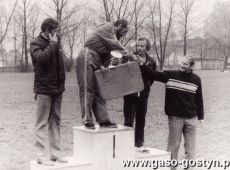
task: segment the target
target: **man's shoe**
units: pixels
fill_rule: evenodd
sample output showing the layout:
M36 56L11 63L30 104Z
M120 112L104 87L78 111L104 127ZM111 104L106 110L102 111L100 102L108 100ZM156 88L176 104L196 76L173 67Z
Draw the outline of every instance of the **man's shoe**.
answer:
M95 129L95 125L92 123L85 123L84 126L88 129Z
M67 159L66 159L62 157L57 157L59 158L52 158L49 160L61 163L68 163Z
M144 146L140 146L142 147L135 147L135 151L145 153L149 153L151 151L149 149Z
M45 166L54 166L55 165L54 162L50 161L51 160L42 159L38 158L37 161L37 163Z
M117 124L113 123L109 121L104 122L100 123L99 122L100 127L111 128L117 128Z

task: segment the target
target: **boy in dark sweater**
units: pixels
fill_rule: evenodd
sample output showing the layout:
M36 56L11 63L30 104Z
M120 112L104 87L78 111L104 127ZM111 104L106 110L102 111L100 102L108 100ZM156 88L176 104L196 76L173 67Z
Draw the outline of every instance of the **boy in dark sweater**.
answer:
M166 83L165 106L165 112L168 117L169 130L168 145L167 149L172 155L172 159L178 159L178 152L180 144L182 134L183 134L185 143L184 145L185 153L185 159L191 160L195 158L195 146L196 136L197 118L200 123L203 123L204 116L203 103L202 90L201 81L200 77L192 72L192 68L195 64L194 59L191 55L188 55L183 57L181 61L180 68L178 71L174 71L154 72L145 65L142 69L143 73L154 80ZM177 167L173 167L170 169L175 170Z
M134 119L134 117L136 121L135 128L135 144L136 150L140 151L144 151L147 149L145 148L144 147L144 136L145 118L147 111L148 95L149 97L150 87L153 82L153 80L148 78L145 74L142 73L142 76L144 84L144 88L141 92L132 94L125 96L124 97L124 105L123 107L125 120L124 123L125 126L133 127ZM140 37L137 41L136 46L137 52L136 50L135 55L138 55L140 60L142 60L143 64L139 67L142 67L146 65L151 71L155 71L156 69L156 64L154 60L149 56L147 52L150 48L150 44L149 40L143 37Z

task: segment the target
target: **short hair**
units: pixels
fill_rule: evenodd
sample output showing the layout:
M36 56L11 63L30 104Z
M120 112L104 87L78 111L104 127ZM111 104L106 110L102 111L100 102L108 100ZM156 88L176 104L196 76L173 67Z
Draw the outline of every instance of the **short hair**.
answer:
M47 18L42 22L41 27L42 32L45 32L48 28L48 31L51 31L53 29L58 28L59 24L59 21L53 18Z
M126 28L128 25L128 21L124 19L119 19L114 22L114 26L117 27L120 25L122 25L122 28Z
M145 37L140 37L136 40L139 41L146 41L146 51L149 51L151 48L151 44L149 40L150 39L148 39Z
M195 62L194 55L190 54L188 54L183 57L187 59L188 59L190 64L190 66L194 66L195 64Z

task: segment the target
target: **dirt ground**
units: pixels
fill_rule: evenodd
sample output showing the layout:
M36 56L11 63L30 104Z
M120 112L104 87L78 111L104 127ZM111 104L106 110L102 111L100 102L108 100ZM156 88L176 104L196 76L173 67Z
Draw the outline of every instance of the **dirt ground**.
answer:
M34 99L34 95L32 90L33 80L33 74L7 73L2 73L0 76L0 159L0 170L29 170L29 161L35 159L33 130L36 105ZM202 126L198 128L197 147L197 158L218 159L226 159L230 160L230 100L230 73L217 71L195 71L202 77L205 113L205 122ZM156 82L152 87L151 92L146 120L145 137L145 145L165 150L166 148L168 131L167 118L164 114L164 84ZM75 72L67 74L66 89L64 95L62 111L62 137L63 155L68 156L72 155L73 140L72 127L76 125L81 125L81 119L78 95L78 91ZM108 110L113 121L123 125L122 104L122 99L117 99L108 102ZM180 158L183 158L183 150L181 147Z

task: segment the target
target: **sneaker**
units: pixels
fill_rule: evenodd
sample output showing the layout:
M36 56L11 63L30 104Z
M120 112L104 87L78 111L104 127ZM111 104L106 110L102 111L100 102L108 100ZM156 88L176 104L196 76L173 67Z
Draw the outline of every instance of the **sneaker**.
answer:
M92 123L85 123L84 126L88 129L95 129L95 125Z
M117 124L113 123L109 121L104 122L100 123L99 122L100 127L111 128L117 128Z
M54 162L50 161L51 160L42 159L38 158L37 161L37 163L45 166L54 166L55 165Z
M68 163L67 159L66 159L62 157L57 157L59 158L50 158L51 161L62 163Z
M149 153L151 151L149 149L144 146L140 146L142 147L135 147L135 151L145 153Z

